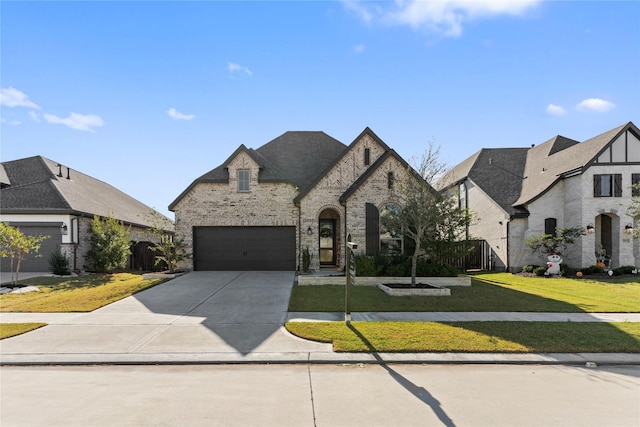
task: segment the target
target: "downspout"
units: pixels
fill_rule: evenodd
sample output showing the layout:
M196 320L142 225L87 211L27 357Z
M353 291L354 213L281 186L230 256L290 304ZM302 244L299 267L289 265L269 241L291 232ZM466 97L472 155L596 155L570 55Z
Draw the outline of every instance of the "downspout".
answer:
M302 247L301 249L302 243L301 241L302 237L302 233L301 212L301 207L299 203L297 207L298 209L298 228L297 226L298 232L298 262L297 269L300 273L301 272L302 262L301 258L302 256Z
M507 222L506 220L506 271L510 273L510 233L509 235L510 227L510 223L512 219L512 217L511 216Z

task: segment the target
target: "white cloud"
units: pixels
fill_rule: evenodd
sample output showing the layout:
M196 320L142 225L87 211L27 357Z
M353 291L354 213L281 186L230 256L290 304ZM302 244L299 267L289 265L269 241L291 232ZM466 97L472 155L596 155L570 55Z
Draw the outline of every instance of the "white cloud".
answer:
M577 105L576 109L581 112L595 112L604 113L609 111L615 108L615 104L605 100L598 98L590 98L584 100Z
M236 63L230 62L228 64L228 70L233 74L237 72L244 72L246 75L251 76L253 75L252 71L250 70L246 67Z
M459 37L463 30L463 23L476 19L502 15L521 15L541 2L541 0L443 0L436 1L414 0L398 0L394 2L370 2L364 3L360 1L343 0L346 8L356 12L362 20L369 23L376 21L394 25L408 25L416 29L420 29L450 37Z
M102 118L96 115L86 115L71 112L69 117L65 118L61 118L52 114L43 114L44 118L48 123L57 124L62 124L72 129L95 133L94 127L100 127L104 125L104 122Z
M566 112L564 108L553 104L549 104L546 109L546 112L551 115L557 116L561 116L565 114Z
M1 119L0 117L0 122L4 123L8 123L10 125L17 126L22 124L22 122L18 120L7 121L3 116Z
M25 107L35 109L41 109L38 105L29 100L27 95L23 92L19 90L12 87L6 88L0 88L0 105L4 105L10 107Z
M187 115L179 112L174 108L170 108L167 112L167 113L172 119L177 120L191 120L196 116L192 114Z
M36 122L40 122L40 115L38 112L31 110L33 111L29 111L29 113L28 113L32 120Z

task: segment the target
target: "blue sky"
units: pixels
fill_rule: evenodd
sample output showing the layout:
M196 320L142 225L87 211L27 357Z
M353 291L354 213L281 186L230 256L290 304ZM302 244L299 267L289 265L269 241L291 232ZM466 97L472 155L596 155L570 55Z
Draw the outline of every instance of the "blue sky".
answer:
M408 0L365 2L316 1L74 2L0 2L1 161L41 155L106 182L173 218L166 207L196 178L224 162L241 143L255 149L289 130L321 130L348 145L367 126L407 160L420 156L431 140L441 147L441 158L453 166L484 147L523 147L544 142L558 134L581 141L630 121L640 125L640 1L421 1Z

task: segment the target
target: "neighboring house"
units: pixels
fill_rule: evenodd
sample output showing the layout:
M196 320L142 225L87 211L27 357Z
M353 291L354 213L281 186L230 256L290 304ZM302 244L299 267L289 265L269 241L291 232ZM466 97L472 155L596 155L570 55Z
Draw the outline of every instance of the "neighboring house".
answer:
M630 122L581 143L558 135L540 145L527 148L511 148L483 149L455 167L437 184L436 188L459 198L461 204L474 212L478 221L468 228L471 237L485 239L491 248L491 263L495 269L517 271L525 265L545 265L546 259L531 252L524 240L546 233L551 234L557 228L582 227L588 232L563 254L566 265L579 268L595 265L601 258L612 268L624 265L640 265L640 248L638 239L632 239L633 228L640 226L625 212L632 199L632 184L640 183L640 130Z
M131 257L129 267L151 271L153 267L149 260L148 242L153 241L153 236L148 232L151 226L150 215L154 210L108 184L41 156L36 156L17 160L0 163L0 220L20 229L25 234L50 236L42 244L39 257L26 259L21 266L21 271L49 271L48 259L51 253L60 251L68 258L71 269L83 271L86 267L86 256L90 246L90 228L94 215L102 217L111 216L123 222L129 228L135 256ZM2 259L2 271L9 271L9 259ZM171 220L161 216L165 222L167 231L172 231Z
M399 251L403 248L399 237L380 232L380 216L391 203L394 180L407 170L408 164L367 127L348 147L323 132L287 132L255 150L242 145L221 165L196 179L168 208L176 214L176 236L183 239L193 253L193 259L186 262L183 267L198 270L293 270L301 268L303 251L308 250L311 256L311 269L343 267L346 243L349 236L362 252L370 253Z

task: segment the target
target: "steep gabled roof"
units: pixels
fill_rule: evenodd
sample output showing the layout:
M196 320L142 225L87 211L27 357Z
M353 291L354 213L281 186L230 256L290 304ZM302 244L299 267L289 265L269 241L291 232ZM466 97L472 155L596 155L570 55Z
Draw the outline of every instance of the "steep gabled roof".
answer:
M405 168L409 167L408 163L403 159L393 150L387 151L374 162L340 197L339 200L341 203L347 201L351 195L352 195L370 178L372 174L380 168L388 158L392 157L399 161Z
M506 212L511 216L526 215L527 211L512 206L513 202L518 199L521 190L523 174L527 155L528 148L498 148L494 149L482 149L453 168L438 182L437 188L441 191L458 184L468 178L492 199Z
M258 178L259 182L289 183L298 187L300 191L304 191L314 184L319 176L329 165L333 164L345 148L344 144L321 131L288 131L257 149L251 149L241 145L224 163L193 181L169 206L169 210L173 210L180 200L199 183L225 183L229 182L228 165L240 152L245 152L261 167Z
M96 215L105 217L109 215L128 224L144 226L152 226L149 215L155 210L108 184L73 169L62 166L58 163L40 156L26 158L2 163L11 185L0 189L1 204L0 211L6 214L67 214L91 216Z
M332 162L328 163L326 167L316 175L314 180L310 184L303 188L301 188L299 193L294 200L297 205L320 181L323 177L327 175L331 170L364 136L370 136L375 142L381 146L386 153L392 150L367 126L352 142L349 146L345 147L344 144L340 153L334 158Z
M637 129L633 123L629 122L601 134L584 142L569 144L567 148L557 151L558 137L553 138L546 142L530 149L528 153L520 197L514 202L514 206L524 205L530 203L542 195L567 174L575 172L582 173L613 140L630 127Z

